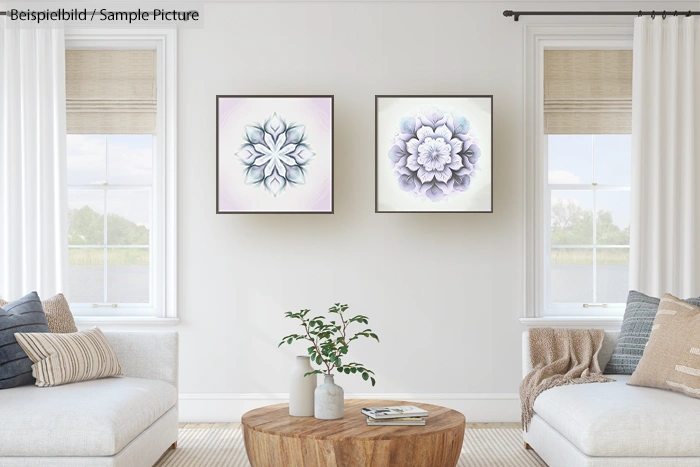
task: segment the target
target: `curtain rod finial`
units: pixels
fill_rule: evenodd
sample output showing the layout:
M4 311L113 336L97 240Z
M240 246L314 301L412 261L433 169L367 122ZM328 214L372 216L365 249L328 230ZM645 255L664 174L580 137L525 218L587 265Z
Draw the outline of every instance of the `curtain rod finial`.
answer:
M506 17L512 17L513 15L513 10L506 10L503 12L503 16Z

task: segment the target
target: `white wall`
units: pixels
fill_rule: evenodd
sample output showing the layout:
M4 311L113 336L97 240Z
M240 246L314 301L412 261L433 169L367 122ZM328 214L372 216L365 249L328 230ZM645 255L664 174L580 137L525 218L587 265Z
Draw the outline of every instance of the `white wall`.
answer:
M517 23L502 16L503 9L637 9L660 5L635 2L578 3L342 2L240 3L210 3L203 7L204 28L179 31L179 309L180 313L182 418L186 421L237 420L245 409L282 398L287 389L287 372L295 354L305 352L305 346L276 348L280 337L295 330L295 323L282 317L285 311L307 308L322 314L334 301L349 303L352 311L368 315L382 343L360 342L350 355L378 373L375 389L357 377L339 376L337 381L349 393L373 393L433 401L463 410L472 422L519 419L520 341L523 294L523 25L542 19L524 19ZM335 94L335 215L215 215L215 98L217 94ZM494 214L374 214L374 98L375 94L494 94ZM587 22L611 21L604 18L586 18ZM689 1L674 6L688 10ZM547 21L572 22L563 18Z

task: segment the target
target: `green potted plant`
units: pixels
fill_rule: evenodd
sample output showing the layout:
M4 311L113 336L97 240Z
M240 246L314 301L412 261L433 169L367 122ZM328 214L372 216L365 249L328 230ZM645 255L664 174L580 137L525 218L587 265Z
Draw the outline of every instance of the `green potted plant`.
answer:
M347 304L336 303L328 310L330 314L336 315L335 319L328 319L323 316L308 317L310 310L306 309L296 313L286 312L285 317L299 320L304 332L300 334L291 334L284 337L278 347L284 344L291 344L296 341L306 341L311 344L307 349L310 361L321 367L304 373L303 378L319 374L324 374L324 383L316 388L314 394L314 417L321 419L338 419L343 417L344 399L344 392L342 388L334 383L333 371L346 374L358 374L366 381L370 381L373 387L376 382L373 372L360 363L343 361L348 353L350 344L354 341L363 338L375 339L378 343L380 338L369 328L352 333L348 329L353 323L367 325L369 321L368 316L360 315L345 319L344 313L350 308Z

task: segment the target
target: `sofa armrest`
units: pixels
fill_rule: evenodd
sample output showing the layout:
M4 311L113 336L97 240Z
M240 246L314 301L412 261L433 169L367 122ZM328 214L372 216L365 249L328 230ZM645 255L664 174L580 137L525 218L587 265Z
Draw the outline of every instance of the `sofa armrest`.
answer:
M614 332L606 331L598 357L599 365L602 371L604 371L607 364L610 360L620 334L620 332ZM529 342L529 332L525 331L522 335L522 376L523 378L532 371Z
M103 332L114 349L125 376L166 381L178 388L179 344L179 337L177 332Z

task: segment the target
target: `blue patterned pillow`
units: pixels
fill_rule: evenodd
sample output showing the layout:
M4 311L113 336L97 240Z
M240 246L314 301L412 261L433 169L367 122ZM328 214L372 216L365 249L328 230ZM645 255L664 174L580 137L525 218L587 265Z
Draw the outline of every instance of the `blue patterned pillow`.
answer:
M639 292L630 290L628 297L620 334L611 358L604 371L605 374L622 374L631 375L636 368L642 356L650 335L651 330L660 302L659 298L651 297ZM692 305L700 306L700 297L684 300Z
M8 303L0 307L0 390L30 384L34 384L35 380L32 375L32 362L16 340L14 334L18 332L33 332L46 333L50 332L40 299L36 292L32 292L21 299Z

